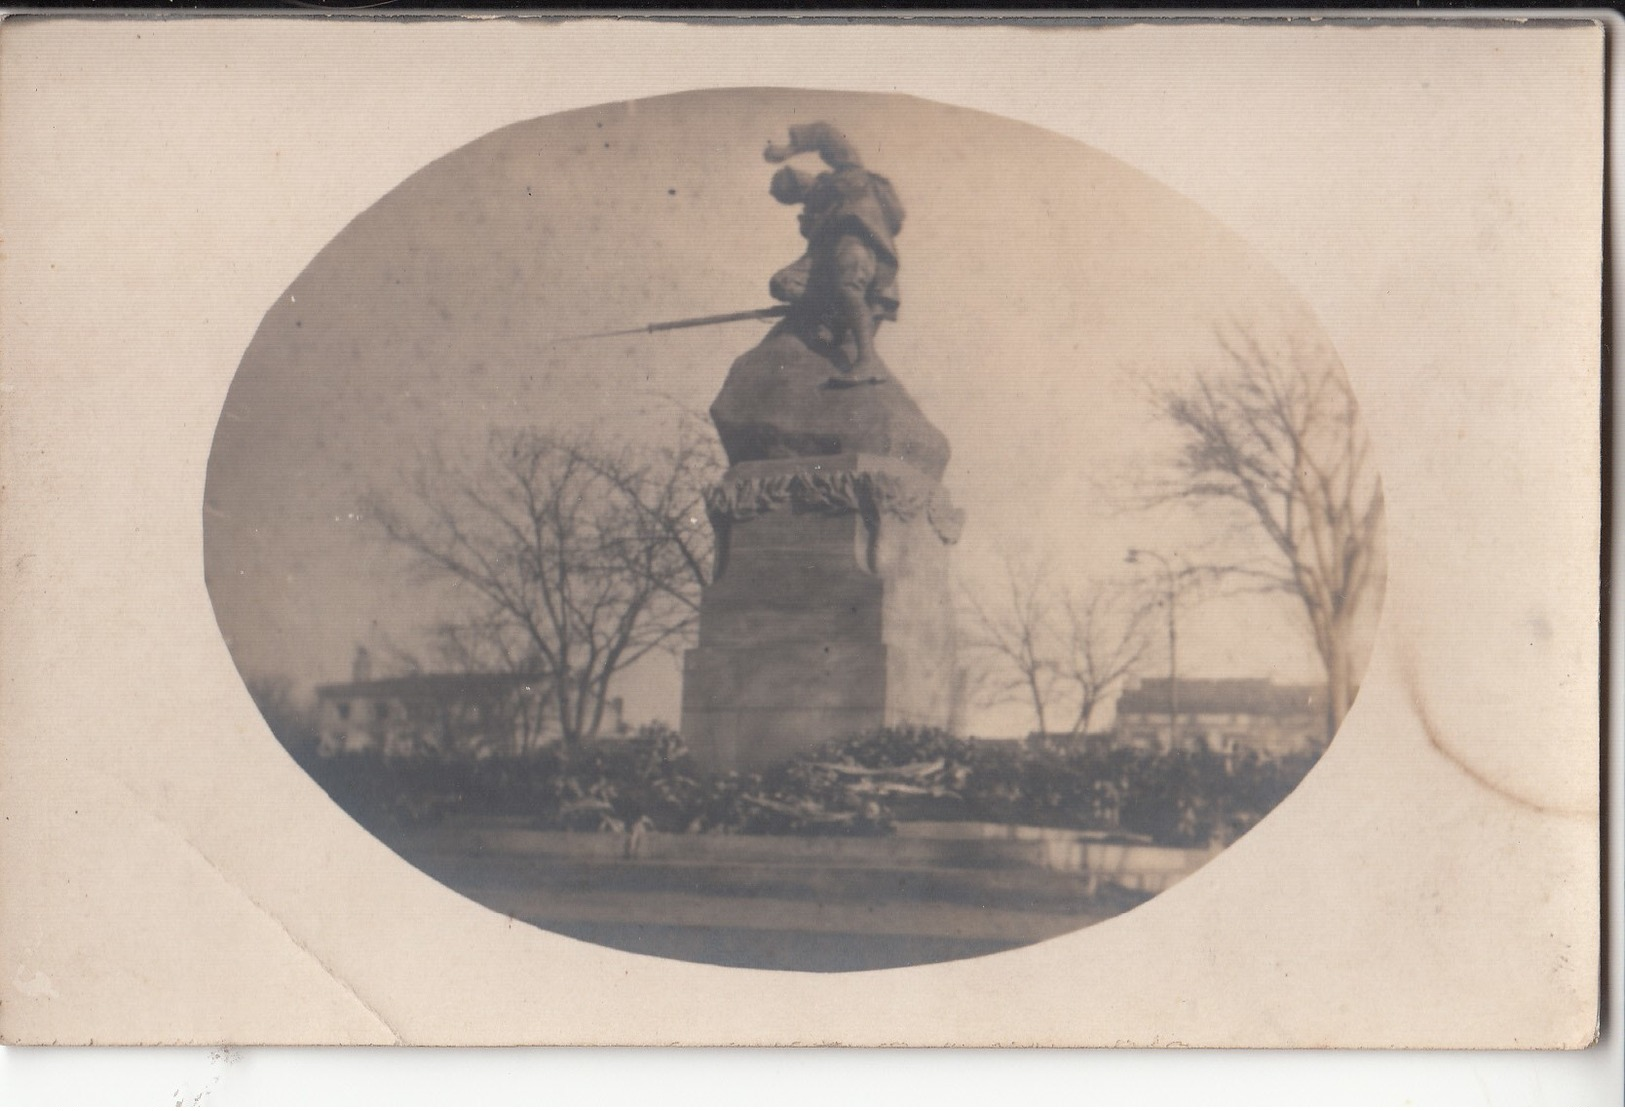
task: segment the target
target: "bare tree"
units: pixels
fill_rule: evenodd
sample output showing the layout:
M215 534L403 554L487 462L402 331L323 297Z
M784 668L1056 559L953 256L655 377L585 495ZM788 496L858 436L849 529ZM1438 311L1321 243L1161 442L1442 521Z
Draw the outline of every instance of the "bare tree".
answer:
M427 458L403 495L371 497L368 512L386 537L410 553L428 577L452 583L470 603L468 612L438 629L440 655L468 667L537 676L548 688L548 703L567 746L594 739L603 723L613 678L653 652L677 649L697 623L699 596L711 567L711 534L703 503L704 482L718 469L711 440L686 425L675 445L662 449L615 447L584 437L525 432L492 434L484 460L464 468Z
M967 647L982 658L981 682L991 702L1024 701L1031 707L1039 735L1049 735L1051 721L1057 714L1070 718L1069 737L1085 734L1097 712L1144 655L1146 608L1121 591L1098 587L1085 593L1059 586L1045 567L1023 567L1007 557L1003 588L994 600L984 600L973 593L967 593Z
M527 753L538 747L553 716L552 694L554 687L539 655L520 638L505 635L511 618L488 607L465 618L442 622L433 629L431 645L440 666L455 673L506 674L516 680L498 703L506 730L514 737L519 753Z
M1025 701L1031 706L1039 734L1047 734L1049 713L1057 692L1059 674L1054 651L1053 616L1054 600L1046 568L1025 569L1006 557L1004 592L997 602L983 600L974 589L964 592L965 608L970 619L965 643L972 653L983 657L984 665L977 677L990 702Z
M1147 651L1146 619L1151 610L1148 606L1130 604L1123 594L1101 590L1090 594L1085 601L1070 592L1064 598L1065 621L1063 650L1059 670L1069 684L1078 706L1070 735L1077 737L1087 733L1097 710L1111 694L1135 669Z
M1349 709L1364 662L1361 641L1383 591L1383 497L1350 383L1338 358L1327 346L1293 335L1280 351L1267 348L1250 329L1235 328L1218 336L1225 366L1196 376L1195 381L1155 391L1155 405L1184 435L1168 497L1239 512L1267 539L1268 559L1259 566L1236 569L1272 589L1289 592L1301 602L1328 682L1328 737Z

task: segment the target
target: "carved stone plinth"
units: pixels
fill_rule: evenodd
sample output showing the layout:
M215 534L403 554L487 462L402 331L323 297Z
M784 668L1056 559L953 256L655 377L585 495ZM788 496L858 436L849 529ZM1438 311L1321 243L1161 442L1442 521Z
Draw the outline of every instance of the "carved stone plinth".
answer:
M948 577L948 547L957 537L962 520L935 477L892 457L854 453L737 462L712 491L708 506L717 538L718 572L703 596L698 647L685 654L681 733L699 763L710 771L756 771L798 751L883 725L955 726L960 692Z

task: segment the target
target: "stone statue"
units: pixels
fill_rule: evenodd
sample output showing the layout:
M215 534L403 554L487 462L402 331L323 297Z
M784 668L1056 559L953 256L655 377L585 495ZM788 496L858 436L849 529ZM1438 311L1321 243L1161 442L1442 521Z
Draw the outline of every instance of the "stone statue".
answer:
M963 522L941 482L951 454L947 442L875 352L875 329L898 313L896 235L904 212L889 181L867 170L839 128L823 122L791 127L788 144L767 146L770 163L816 151L828 169L814 175L786 165L773 177L772 197L799 206L806 254L774 276L769 289L785 306L782 320L734 362L709 411L731 466L705 497L716 540L714 575L702 594L697 644L684 657L682 736L700 766L719 771L759 771L789 755L883 726L951 727L957 720L961 692L949 581L949 555ZM911 374L906 351L897 351L898 371ZM760 310L730 319L779 315Z
M815 175L786 164L773 178L770 192L781 204L802 206L800 229L808 244L805 255L773 276L769 288L773 297L790 305L783 327L796 331L807 344L840 354L834 386L885 381L888 373L875 348L875 334L882 320L896 320L899 303L897 280L899 264L895 241L904 220L904 209L889 180L864 168L857 152L838 129L825 121L790 127L788 145L769 144L763 155L770 162L784 162L799 154L817 152L829 169Z
M878 354L874 340L880 323L896 319L899 305L897 237L904 222L903 207L889 180L865 168L857 151L837 125L825 121L790 126L788 144L769 143L763 155L770 162L786 162L802 154L818 154L825 168L817 174L786 164L773 176L771 195L783 204L800 206L799 225L807 247L801 258L774 274L769 290L783 305L783 319L756 346L736 360L710 412L731 463L860 453L904 461L938 482L950 456L947 440L925 417Z

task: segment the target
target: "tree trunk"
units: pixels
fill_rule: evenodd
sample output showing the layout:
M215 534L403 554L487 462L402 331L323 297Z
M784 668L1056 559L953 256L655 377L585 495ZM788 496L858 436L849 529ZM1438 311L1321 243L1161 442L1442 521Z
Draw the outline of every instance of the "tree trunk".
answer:
M557 675L553 676L554 697L554 710L560 726L560 742L566 752L574 752L579 746L579 729L569 683L566 676Z
M1352 669L1346 630L1334 626L1324 656L1328 684L1326 708L1326 742L1330 743L1352 703L1353 695L1351 676Z
M1036 679L1029 677L1029 688L1033 703L1040 736L1047 736L1047 722L1043 697L1039 689Z
M1069 735L1069 739L1075 740L1087 735L1089 723L1093 716L1095 699L1085 697L1081 704L1079 711Z

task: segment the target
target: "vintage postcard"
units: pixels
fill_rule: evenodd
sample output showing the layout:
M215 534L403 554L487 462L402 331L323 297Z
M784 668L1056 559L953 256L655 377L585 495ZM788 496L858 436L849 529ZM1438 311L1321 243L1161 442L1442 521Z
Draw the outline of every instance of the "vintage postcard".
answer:
M838 1045L1575 1048L1596 1037L1601 946L1599 636L1604 29L1595 21L753 25L517 19L439 22L32 18L0 27L0 306L0 596L1 1038L15 1044Z

